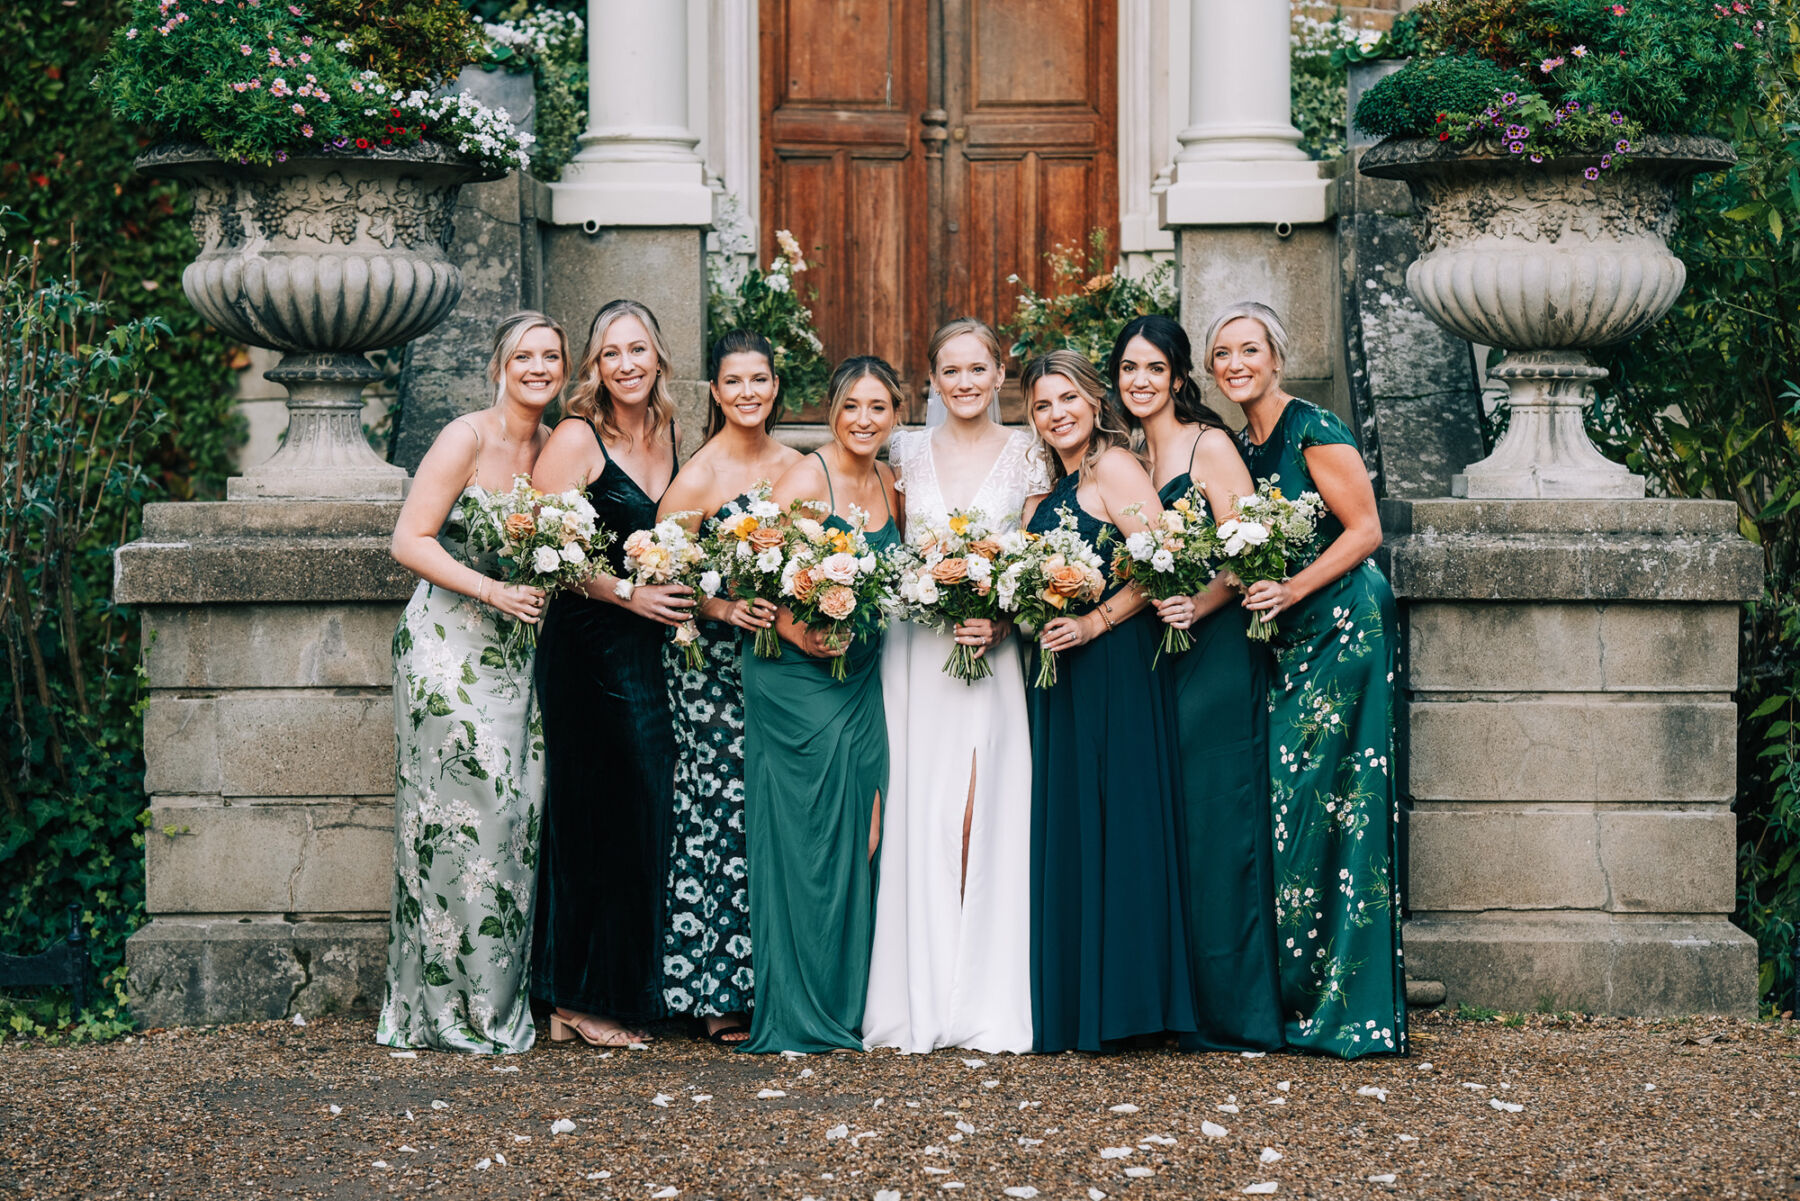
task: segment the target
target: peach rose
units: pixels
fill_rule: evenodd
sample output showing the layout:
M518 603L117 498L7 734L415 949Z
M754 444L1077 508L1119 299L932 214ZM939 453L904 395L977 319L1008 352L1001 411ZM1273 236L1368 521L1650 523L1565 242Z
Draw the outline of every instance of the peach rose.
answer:
M817 588L817 580L812 568L800 570L793 578L792 584L794 597L801 603L809 602Z
M825 579L835 584L847 585L854 582L858 566L856 557L841 551L827 556L817 567L818 573Z
M969 552L991 561L997 559L1002 552L998 543L990 539L982 539L970 544Z
M635 558L640 558L653 544L653 534L647 530L638 530L629 535L626 539L623 548L626 555Z
M781 545L784 539L782 533L778 528L764 527L756 528L748 534L748 541L754 551L760 553Z
M820 596L819 607L826 616L834 620L842 620L850 616L856 607L856 596L850 588L840 585L832 585L824 590Z
M536 524L532 515L521 513L515 513L507 516L504 523L504 527L507 537L516 541L530 537L535 532Z
M1050 568L1047 574L1049 588L1064 597L1077 599L1088 589L1088 573L1081 565L1067 563Z
M1052 589L1046 588L1041 597L1050 607L1060 610L1066 607L1067 599Z
M959 557L942 559L931 568L931 575L939 584L952 585L963 583L967 576L967 564L965 559Z

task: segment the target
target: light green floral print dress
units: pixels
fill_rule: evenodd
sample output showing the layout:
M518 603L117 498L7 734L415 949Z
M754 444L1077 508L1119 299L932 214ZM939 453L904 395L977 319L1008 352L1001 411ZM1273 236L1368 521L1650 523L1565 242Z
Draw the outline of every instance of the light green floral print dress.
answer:
M535 1035L528 1002L532 915L544 790L543 734L533 687L533 649L508 619L470 597L420 581L404 613L393 640L397 751L395 876L386 986L376 1037L382 1045L482 1053L519 1053L532 1047ZM437 537L451 556L488 575L497 575L496 562L469 554L463 533L463 501L486 494L471 485Z
M1374 563L1366 561L1278 616L1269 732L1278 958L1287 1043L1293 1047L1349 1058L1406 1051L1404 983L1400 933L1401 907L1396 881L1398 814L1394 780L1394 685L1398 648L1397 612L1391 587ZM1257 483L1272 482L1290 496L1316 489L1305 463L1307 447L1356 442L1341 419L1304 400L1292 399L1261 446L1238 434L1247 463ZM1320 522L1310 554L1289 568L1295 574L1345 530L1329 512Z

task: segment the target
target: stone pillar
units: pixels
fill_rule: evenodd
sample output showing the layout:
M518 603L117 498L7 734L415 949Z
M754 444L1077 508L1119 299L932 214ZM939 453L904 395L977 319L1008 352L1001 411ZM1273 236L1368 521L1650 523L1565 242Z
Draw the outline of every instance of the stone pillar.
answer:
M1410 977L1443 982L1450 999L1521 1012L1544 1005L1615 1014L1756 1013L1757 945L1728 921L1735 902L1736 685L1739 605L1761 593L1761 553L1738 535L1732 501L1437 501L1383 502L1387 568L1407 615L1404 706L1409 749L1404 781L1412 802L1406 955Z
M1336 255L1329 224L1332 195L1320 165L1298 149L1299 135L1291 120L1290 9L1286 3L1190 0L1189 110L1171 184L1160 196L1160 222L1176 234L1182 321L1198 345L1213 314L1231 302L1248 299L1269 304L1282 314L1295 340L1283 383L1293 391L1328 406L1344 408L1335 394L1341 353L1337 311ZM1236 421L1235 405L1225 415Z
M299 500L146 505L142 538L117 552L114 599L140 608L149 690L144 733L151 818L145 845L149 923L126 944L133 1014L146 1026L255 1020L379 1005L392 875L393 747L390 641L413 578L387 554L399 503Z
M696 445L705 420L705 328L704 231L711 225L713 197L689 122L689 5L683 0L645 4L635 0L588 0L590 124L560 182L551 185L550 228L544 233L545 309L568 329L577 356L600 304L619 297L635 298L653 309L671 350L674 389L687 449Z

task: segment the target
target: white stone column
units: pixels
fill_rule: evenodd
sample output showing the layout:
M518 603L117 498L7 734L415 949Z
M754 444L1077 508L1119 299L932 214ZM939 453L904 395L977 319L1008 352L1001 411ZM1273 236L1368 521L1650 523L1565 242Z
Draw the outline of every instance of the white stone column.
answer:
M1300 134L1291 122L1290 7L1288 0L1190 0L1189 124L1181 132L1174 181L1161 197L1164 226L1320 223L1330 215L1327 182L1298 145Z
M688 4L669 0L588 0L590 100L588 129L579 140L582 148L565 169L563 179L552 186L552 222L559 225L582 225L592 230L612 226L707 226L712 219L712 197L689 123L688 44Z

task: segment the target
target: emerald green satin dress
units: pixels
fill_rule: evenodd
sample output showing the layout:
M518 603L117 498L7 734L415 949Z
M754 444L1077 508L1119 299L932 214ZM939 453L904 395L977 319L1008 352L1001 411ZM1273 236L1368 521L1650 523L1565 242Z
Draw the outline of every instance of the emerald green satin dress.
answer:
M1180 1046L1193 1050L1272 1050L1284 1044L1276 955L1272 852L1268 802L1268 717L1269 655L1264 646L1245 637L1250 615L1233 596L1233 602L1201 619L1189 630L1193 645L1183 653L1162 657L1156 670L1174 720L1181 787L1177 816L1184 873L1188 944L1198 1030L1180 1036ZM1167 508L1192 488L1191 469L1167 481L1158 495Z
M875 798L887 789L889 757L880 667L881 634L859 637L848 652L848 676L834 681L828 663L784 642L780 659L758 658L747 635L741 660L745 711L745 809L749 878L751 948L756 994L751 1036L740 1049L754 1053L862 1048L862 1024L874 930L876 873L868 848ZM884 527L865 533L871 550L880 555L901 540L891 516ZM825 524L848 531L849 524L834 514Z
M1397 609L1389 583L1372 561L1365 561L1279 616L1272 644L1277 663L1269 700L1269 752L1276 891L1277 950L1288 1045L1348 1058L1406 1051L1406 1013L1400 930L1401 906L1396 877L1398 812L1394 780L1394 685L1398 651ZM1288 402L1266 442L1256 446L1242 430L1238 438L1254 480L1273 483L1289 496L1315 489L1303 452L1312 446L1356 443L1342 419L1297 397ZM1320 520L1311 552L1289 569L1295 575L1345 530L1329 512Z

